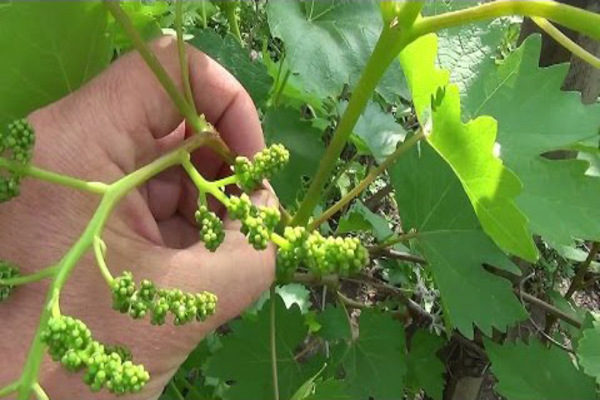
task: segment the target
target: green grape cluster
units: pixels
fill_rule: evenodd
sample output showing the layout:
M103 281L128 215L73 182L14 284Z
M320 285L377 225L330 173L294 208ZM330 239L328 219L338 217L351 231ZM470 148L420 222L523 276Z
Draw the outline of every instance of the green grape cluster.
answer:
M9 279L19 276L19 271L17 267L13 264L5 261L0 260L0 281ZM4 285L0 282L0 302L1 302L7 299L11 293L13 289L13 285Z
M42 340L48 347L48 351L53 360L61 363L68 371L77 372L85 369L84 382L89 385L92 391L98 391L104 388L117 395L139 392L149 380L150 376L143 366L135 364L130 360L126 360L119 351L114 350L93 339L91 332L82 321L68 316L51 317L47 326L42 333Z
M135 319L140 319L149 314L151 315L151 323L155 325L163 325L169 312L174 316L174 325L183 325L193 321L203 321L216 312L217 297L213 294L207 292L195 293L187 293L177 289L158 289L150 280L142 280L138 288L135 284L132 273L127 271L113 280L112 287L113 308L122 313L126 313Z
M200 205L195 214L196 221L200 228L200 240L204 243L206 248L212 252L216 251L225 238L225 233L223 228L223 224L219 217L215 213L210 211L206 205Z
M250 244L257 250L265 250L268 244L271 236L279 223L281 217L279 211L274 208L253 205L248 195L243 194L239 197L230 197L227 207L230 217L241 221L242 225L241 232L245 234Z
M0 131L0 156L10 160L23 167L27 166L31 160L35 141L35 137L34 130L25 119L20 119L9 123L4 130ZM19 188L23 173L15 168L0 175L0 202L5 202L19 195Z
M284 232L284 236L288 244L279 248L277 261L278 275L280 279L289 279L299 265L304 265L314 274L320 276L335 273L342 276L347 276L360 271L369 262L369 255L367 250L357 238L325 237L316 231L308 233L304 227L287 227Z
M277 255L277 275L279 279L286 281L292 279L294 273L300 264L306 260L308 254L305 244L309 235L308 231L303 227L291 227L289 226L285 228L283 235L288 242L287 246L280 246Z
M264 149L255 155L252 161L247 158L239 155L234 162L233 170L238 180L240 186L244 191L249 192L253 191L256 187L260 185L263 179L269 179L287 163L290 155L288 150L282 144L274 144L269 147Z

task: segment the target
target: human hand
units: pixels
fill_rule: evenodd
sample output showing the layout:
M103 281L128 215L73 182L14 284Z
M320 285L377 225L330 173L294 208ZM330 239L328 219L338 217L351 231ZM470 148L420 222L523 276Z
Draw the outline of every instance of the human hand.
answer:
M242 311L270 285L274 274L274 249L256 252L231 222L225 219L226 239L217 253L209 253L199 241L193 215L196 208L196 191L181 169L170 169L123 199L106 226L103 237L108 247L107 262L116 277L123 269L132 271L137 280L145 278L155 281L159 287L174 287L193 292L206 290L218 295L217 314L203 322L181 327L150 325L149 320L135 321L112 310L110 292L90 253L81 260L60 296L63 314L83 320L99 341L109 344L123 344L131 349L136 363L144 364L152 378L142 393L127 398L154 399L189 353L206 334ZM30 115L29 120L36 131L37 141L32 164L54 171L92 181L112 182L181 144L188 133L177 110L139 55L133 53L124 56L87 85L65 98ZM26 178L21 187L21 196L0 207L0 256L21 266L22 274L28 274L57 262L80 235L98 203L98 197ZM250 156L264 146L259 120L252 101L237 81L220 66L202 53L190 48L188 52L192 87L197 107L216 128L233 152ZM0 355L0 386L18 379L46 297L47 281L19 287L6 302L0 305ZM114 398L108 392L92 394L81 380L81 374L71 374L49 359L44 362L39 381L53 400ZM163 65L176 82L181 83L176 46L172 38L161 38L151 45ZM206 148L193 153L192 160L207 179L218 178L230 168ZM254 203L272 206L277 202L269 192L262 190L254 194Z

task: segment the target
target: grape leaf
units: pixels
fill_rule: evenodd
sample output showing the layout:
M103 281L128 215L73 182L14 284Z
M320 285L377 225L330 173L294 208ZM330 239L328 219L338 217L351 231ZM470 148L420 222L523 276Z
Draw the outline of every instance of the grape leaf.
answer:
M436 284L440 290L441 300L447 322L469 338L473 338L473 324L477 325L485 334L491 335L493 326L502 332L509 326L525 318L527 314L513 292L510 282L484 270L482 264L486 263L516 274L521 272L508 258L483 232L459 181L451 169L437 153L424 142L420 148L416 147L399 159L389 171L405 232L413 228L419 233L415 243L428 262Z
M344 339L349 341L351 338L351 330L346 312L341 308L328 305L325 310L317 315L317 319L322 328L318 331L318 335L326 340L331 340L331 341Z
M315 393L307 397L306 400L354 400L345 390L343 383L343 381L331 379L315 383Z
M310 122L301 120L299 111L288 108L278 108L276 109L269 109L263 121L264 130L268 143L281 143L287 147L290 152L290 160L287 166L271 180L280 200L285 206L293 204L302 185L302 176L312 177L316 171L324 151L324 146L320 137L320 132L311 126Z
M373 102L369 102L360 117L356 125L353 130L354 135L351 137L357 146L358 150L364 154L370 154L380 163L384 161L386 157L392 154L396 149L397 145L403 141L407 133L402 126L397 123L393 115L389 113L384 113L379 105Z
M249 52L241 46L239 42L231 35L226 35L224 38L212 30L193 30L194 39L189 40L191 44L217 61L233 74L249 93L256 105L260 106L267 100L273 81L266 68L259 60L251 60Z
M438 336L423 330L418 330L411 339L410 348L407 360L408 371L407 378L407 386L415 392L420 389L424 389L427 394L435 400L442 400L444 385L444 378L445 366L436 354L444 345L444 340Z
M369 0L360 1L348 0L306 1L290 0L268 2L267 12L271 33L285 43L286 55L293 72L297 74L305 89L322 97L337 97L346 83L352 85L356 83L374 47L383 26L382 18L376 2ZM397 94L404 97L409 96L398 63L394 63L389 69L380 83L377 90L389 103L393 103Z
M373 232L378 241L382 241L393 235L393 232L389 225L388 221L383 217L370 211L362 202L356 202L349 211L344 214L340 219L336 232L338 234L342 234L350 232L363 231Z
M450 73L450 80L458 85L461 92L469 85L470 80L474 79L473 71L477 71L483 66L495 63L495 56L503 42L507 29L514 17L507 17L476 23L471 23L442 30L436 32L439 44L437 58L438 63L442 68ZM433 1L426 4L423 10L423 15L435 15L458 10L478 5L481 1L465 0L452 0L448 1Z
M128 0L130 1L120 3L120 5L144 40L148 41L154 38L161 36L162 32L158 21L159 17L167 11L169 6L167 2L163 1L155 1L151 3L146 3L139 0ZM119 23L111 18L108 29L113 32L114 38L113 45L118 52L127 50L133 47L133 44Z
M583 330L582 336L579 340L577 348L577 356L580 364L586 374L595 378L596 382L600 384L600 327L596 326L595 327Z
M461 119L459 91L455 85L446 85L448 74L438 69L435 65L434 60L437 53L437 40L431 35L408 46L399 57L414 95L416 111L422 126L426 126L427 122L423 117L430 107L432 96L437 93L436 103L432 111L432 127L427 140L449 164L459 178L485 232L503 249L530 261L537 259L537 250L528 227L528 221L515 204L515 199L521 190L521 185L517 177L503 165L501 160L494 155L494 144L497 128L495 120L489 117L481 117L464 124Z
M391 399L402 398L405 385L405 376L407 371L405 342L403 325L389 316L372 310L363 310L359 320L359 338L348 347L342 361L346 376L345 382L353 400L367 400L371 397L378 399Z
M499 381L495 388L498 393L510 400L535 400L596 399L595 381L576 368L567 353L553 346L547 348L536 339L532 339L529 345L523 343L499 345L486 339L485 347L492 364L491 368L494 374Z
M266 399L272 397L273 389L271 371L271 352L269 343L270 331L270 300L259 312L256 319L237 320L231 324L232 332L221 339L223 347L215 352L209 363L206 375L216 377L231 383L231 387L225 392L224 399L230 400ZM294 305L288 310L279 296L275 299L277 327L276 332L276 346L278 358L279 387L282 400L288 400L308 378L316 373L315 369L305 368L295 360L295 349L306 336L307 330L298 307Z
M11 120L24 117L30 112L54 101L75 90L107 66L112 55L111 41L106 32L108 18L106 10L101 3L96 1L76 2L44 2L14 1L1 5L0 10L0 46L2 53L0 60L0 127Z
M598 144L600 129L600 104L584 106L578 93L562 92L560 88L568 70L567 64L543 68L538 66L541 43L540 36L534 35L529 38L499 66L491 60L481 66L464 85L466 89L462 99L464 114L470 118L484 114L493 116L499 123L497 140L500 144L502 157L506 165L516 173L524 185L523 191L517 199L517 204L529 218L532 230L555 245L570 245L574 239L600 240L600 208L597 203L600 196L600 179L585 174L589 166L588 162L581 160L550 160L542 156L545 152L571 148L580 141L591 140Z

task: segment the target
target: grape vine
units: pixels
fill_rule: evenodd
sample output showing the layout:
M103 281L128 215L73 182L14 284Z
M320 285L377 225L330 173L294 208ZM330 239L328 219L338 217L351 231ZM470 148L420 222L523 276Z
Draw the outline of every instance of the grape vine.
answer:
M423 1L388 1L347 6L362 20L376 23L377 41L354 30L356 22L336 9L346 2L332 1L332 8L303 2L265 5L268 28L262 53L252 50L270 84L257 107L265 107L264 120L282 124L267 134L270 145L251 156L236 155L194 102L194 91L185 41L187 20L201 19L205 31L193 31L199 43L208 26L230 31L234 37L219 38L227 51L211 49L220 61L257 40L255 29L244 26L251 6L238 1L192 5L179 0L154 13L175 28L181 82L174 81L148 45L141 26L147 23L135 6L104 0L105 36L114 35L139 53L179 112L189 132L183 144L112 182L88 181L37 167L34 162L35 132L26 116L0 126L0 203L17 202L26 179L35 179L98 196L98 206L81 234L57 262L28 275L10 260L0 259L0 307L11 307L23 285L49 279L46 299L20 376L12 382L0 382L0 397L46 400L41 369L45 353L68 373L79 374L91 392L106 391L117 396L143 393L153 376L127 347L99 341L84 320L61 309L61 295L72 273L87 253L92 252L115 312L157 327L202 324L219 316L220 300L212 291L183 291L134 274L132 265L108 265L105 225L122 199L167 170L177 167L198 194L193 215L199 241L209 253L221 254L234 225L255 252L276 252L276 270L267 308L257 302L255 314L235 325L219 344L205 344L212 361L187 374L176 374L170 386L179 400L197 394L193 379L212 378L230 400L242 397L304 400L323 393L339 398L402 398L406 390L416 396L422 389L432 398L441 399L443 384L432 385L428 370L441 380L444 368L436 354L447 342L456 340L481 356L498 379L497 391L508 399L531 398L533 390L522 383L529 380L539 383L537 396L572 394L579 400L597 398L600 366L594 356L600 335L595 316L574 304L573 295L596 284L599 231L590 203L577 203L577 228L537 214L535 200L545 212L564 198L549 191L545 176L558 180L568 175L587 200L598 192L597 177L578 158L553 163L541 155L568 148L597 162L598 106L584 110L572 95L560 93L560 67L543 70L530 60L535 38L490 65L490 57L467 61L465 53L452 62L466 70L479 68L490 76L474 75L455 85L456 76L438 57L438 31L514 15L529 17L571 52L596 68L600 59L557 30L555 23L600 41L600 14L551 1L495 1L434 14ZM565 295L555 294L558 266L547 291L538 297L525 291L531 276L524 277L509 255L537 264L540 253L577 261ZM570 132L549 113L547 124L512 126L515 120L505 117L516 88L530 83L543 94L518 104L533 115L540 109L530 105L547 99L549 110L568 110L582 121L576 133ZM204 146L222 158L230 168L230 174L211 181L195 165L193 154ZM329 67L329 55L315 50L310 58L298 51L288 32L303 25L309 48L316 37L328 48L334 40L338 68ZM278 293L298 284L321 287L319 316L302 308L301 294L288 295L284 306ZM505 332L528 318L540 340L503 346L493 330ZM279 207L256 205L251 198L256 190L270 190L270 181L286 198ZM370 197L398 214L390 223L357 198L377 184ZM387 137L374 144L363 130L402 131L401 139ZM398 67L407 79L403 99L398 101L399 84L384 77ZM302 120L289 124L282 104L302 110ZM539 327L525 305L537 307L545 313L545 328ZM540 360L548 360L548 374L540 377L531 372ZM252 84L260 79L240 68L233 75ZM302 362L318 353L334 368ZM328 77L308 87L306 69ZM223 371L222 362L239 357L240 369ZM325 16L340 22L334 31L320 19ZM257 68L248 57L228 62ZM306 181L308 188L299 202L295 198ZM244 382L257 382L250 395ZM322 137L311 137L313 130L324 130ZM261 368L268 357L270 375ZM250 345L259 356L244 354ZM343 288L359 288L350 297ZM24 116L30 109L5 115ZM113 277L114 266L123 272ZM574 252L573 241L582 241ZM398 111L410 102L410 110Z

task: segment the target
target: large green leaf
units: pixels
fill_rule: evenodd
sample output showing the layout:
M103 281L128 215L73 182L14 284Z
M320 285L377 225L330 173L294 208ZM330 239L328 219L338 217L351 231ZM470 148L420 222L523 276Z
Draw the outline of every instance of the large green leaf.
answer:
M224 38L212 30L197 30L193 32L194 36L190 43L210 56L221 64L236 77L248 92L256 105L261 105L267 100L273 81L267 70L266 66L261 63L259 59L253 61L250 57L249 51L243 48L237 40L232 35L228 35Z
M473 337L473 324L477 325L486 335L491 335L493 327L503 331L509 326L526 317L526 312L514 294L510 282L484 270L482 265L486 263L516 274L520 271L501 250L496 247L480 228L477 218L459 181L449 166L428 144L424 143L420 148L415 148L401 158L389 171L405 232L413 228L419 233L415 243L429 263L435 282L439 289L447 322L468 337Z
M481 117L464 124L461 118L459 90L455 85L446 85L448 74L438 69L434 62L437 52L437 42L434 36L428 36L410 45L401 53L400 60L414 94L415 106L422 126L427 126L428 122L425 118L429 112L431 116L432 127L428 135L428 141L448 163L459 178L485 232L504 250L531 261L537 259L537 250L529 231L527 219L516 206L514 201L521 189L521 185L517 177L503 165L500 159L494 155L494 146L497 128L495 120L489 117ZM436 104L431 105L431 98L436 94Z
M445 366L437 355L437 353L444 345L444 340L438 336L423 330L418 330L411 339L411 343L407 361L408 366L407 385L415 392L422 388L433 400L442 400L443 395Z
M577 350L577 355L579 362L586 374L587 374L595 378L600 385L600 326L595 326L591 328L583 330L582 335L578 343Z
M442 68L450 73L450 78L452 82L456 83L461 91L465 88L474 77L473 71L477 71L483 66L495 63L495 56L504 40L507 30L512 20L511 18L498 18L493 20L467 24L442 30L437 32L439 46L437 57L437 61ZM435 15L458 10L478 5L481 1L473 0L447 0L443 1L432 1L427 3L423 10L424 15Z
M529 345L523 343L499 345L489 340L485 340L485 347L492 364L491 368L498 381L495 388L498 393L510 400L564 400L568 399L587 400L597 399L595 381L577 369L567 353L556 347L546 347L536 339L532 339Z
M317 315L317 319L321 325L321 329L318 331L318 335L324 339L329 341L344 340L351 340L351 329L346 312L343 308L329 305L322 312Z
M289 65L302 81L305 89L322 97L337 97L345 84L355 84L371 53L383 26L382 17L375 1L369 0L358 1L352 0L332 0L318 1L280 0L269 2L267 11L272 34L283 40ZM376 90L385 97L391 103L396 95L408 96L398 64L393 63Z
M256 319L239 320L231 324L232 332L222 338L223 347L214 354L209 363L207 371L208 376L219 378L224 381L232 382L230 389L225 394L225 399L232 400L264 399L271 398L273 393L273 386L271 372L270 325L270 300L259 312ZM304 382L317 371L299 365L295 358L295 350L308 333L299 309L295 304L288 310L279 296L276 297L276 346L278 358L279 387L282 400L288 400Z
M560 91L561 86L568 69L568 65L560 65L542 69L538 65L541 43L540 36L531 36L499 66L491 60L481 64L463 84L466 90L462 99L464 114L471 118L481 115L490 115L498 120L498 138L501 156L507 166L517 174L525 187L517 200L517 204L526 214L530 220L532 230L556 245L570 245L574 238L600 240L600 208L597 203L600 196L600 178L584 175L590 164L582 160L550 160L542 156L545 152L570 148L580 141L589 140L597 144L600 139L600 104L585 106L581 103L580 94Z
M289 164L271 180L280 200L286 206L293 204L299 191L302 187L302 177L312 177L316 171L324 151L324 146L321 140L321 133L307 121L301 120L300 112L289 108L269 109L262 123L268 143L283 143L289 150L291 155Z
M75 90L105 67L109 63L112 52L110 38L106 33L107 13L101 2L93 1L78 2L68 1L15 1L0 4L0 46L2 53L0 60L0 127L12 119L20 118L39 107L46 105Z
M407 371L404 332L404 326L390 316L371 310L363 310L359 320L359 337L346 351L342 362L346 376L346 384L353 400L366 400L370 398L381 399L402 399L405 385L405 378Z

